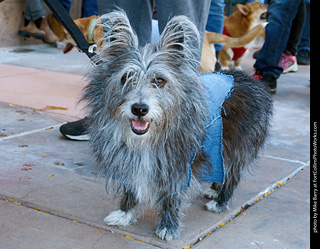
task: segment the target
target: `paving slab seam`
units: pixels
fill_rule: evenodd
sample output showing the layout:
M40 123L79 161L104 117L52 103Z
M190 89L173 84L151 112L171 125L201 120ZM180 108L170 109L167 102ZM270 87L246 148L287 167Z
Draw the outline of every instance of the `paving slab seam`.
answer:
M306 165L306 163L299 160L294 160L286 158L279 157L270 155L264 155L264 157L274 159L288 162L295 163L303 165ZM308 161L307 164L309 163Z
M45 207L29 202L25 201L12 197L0 194L0 200L13 204L21 206L44 213L50 215L58 217L63 219L84 225L104 231L109 232L113 234L119 235L135 241L160 248L167 248L165 243L155 243L147 237L143 236L137 236L137 234L133 234L129 232L123 233L124 231L116 228L104 225L100 226L94 222L90 222L79 217L70 215L62 212Z
M197 239L194 243L189 246L185 246L181 249L189 249L191 248L202 241L206 238L232 221L252 206L260 201L265 197L266 197L285 184L291 180L305 169L310 166L310 162L309 160L306 164L300 161L298 162L304 165L301 166L285 177L282 178L262 191L254 197L249 200L242 205L241 206L240 210L236 210L230 214L226 217L223 218L223 220L218 221L217 224L214 229L205 235L205 236L197 238ZM273 157L274 159L277 157Z
M41 128L28 131L23 132L16 134L10 135L3 137L0 138L0 141L7 140L19 137L25 136L36 133L41 132L46 130L51 129L57 128L66 123L68 122L64 122L56 124Z

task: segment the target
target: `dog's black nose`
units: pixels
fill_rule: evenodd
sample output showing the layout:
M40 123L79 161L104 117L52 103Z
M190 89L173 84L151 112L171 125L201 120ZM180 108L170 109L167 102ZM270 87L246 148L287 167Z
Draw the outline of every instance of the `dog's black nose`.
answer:
M141 117L141 116L145 116L148 113L149 109L148 105L144 104L140 104L136 103L134 104L133 104L131 108L131 112L135 115Z

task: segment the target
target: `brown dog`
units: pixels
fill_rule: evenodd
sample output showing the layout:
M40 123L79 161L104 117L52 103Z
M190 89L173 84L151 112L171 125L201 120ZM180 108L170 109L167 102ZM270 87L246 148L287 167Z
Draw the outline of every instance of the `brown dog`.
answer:
M238 11L236 11L224 20L224 30L223 34L233 37L240 37L244 35L250 31L253 28L258 25L266 22L266 16L268 5L265 5L260 2L254 1L256 2L246 3L245 5L239 4L236 5ZM223 70L224 69L229 69L230 61L234 61L235 69L241 69L240 63L248 48L250 49L252 42L244 47L236 50L231 48L232 46L225 45L219 52L218 58Z
M212 32L205 31L205 33L202 50L201 59L201 63L199 73L203 73L211 71L214 72L215 68L216 61L215 50L213 44L218 43L222 44L226 47L238 48L243 47L247 45L251 42L257 37L258 37L260 33L264 31L264 28L267 23L262 24L259 24L253 28L248 32L242 36L238 37L232 37Z

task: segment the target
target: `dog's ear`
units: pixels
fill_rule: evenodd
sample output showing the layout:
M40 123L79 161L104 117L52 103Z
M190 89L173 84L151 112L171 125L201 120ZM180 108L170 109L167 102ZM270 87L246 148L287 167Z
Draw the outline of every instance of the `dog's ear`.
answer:
M250 6L241 4L236 4L237 9L243 14L241 15L248 16L252 11L252 10Z
M199 33L195 25L185 16L176 16L171 19L167 24L164 30L160 36L157 45L158 50L164 50L168 52L176 55L180 55L184 57L194 57L194 50L199 48L200 42L199 43L200 38Z
M110 53L117 55L120 53L128 51L126 50L137 49L138 47L138 39L131 26L127 16L124 11L120 10L116 10L101 16L97 21L97 25L101 26L101 28L96 30L103 30L103 35L99 44L105 44L101 47L101 51L106 50Z

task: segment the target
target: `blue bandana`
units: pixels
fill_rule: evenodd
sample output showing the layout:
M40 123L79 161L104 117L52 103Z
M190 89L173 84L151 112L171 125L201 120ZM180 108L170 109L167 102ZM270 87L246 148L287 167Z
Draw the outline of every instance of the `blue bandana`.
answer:
M224 101L228 98L233 90L233 83L234 81L232 75L226 75L219 73L214 73L211 72L200 75L200 79L204 85L207 91L208 107L210 121L206 127L206 137L203 143L203 147L204 151L208 154L210 159L211 167L207 169L204 169L201 171L200 180L204 182L209 182L224 183L224 160L222 152L223 150L223 146L222 142L223 136L223 127L221 113L222 105ZM191 164L196 156L194 154L190 162L189 177L189 186L191 179Z

